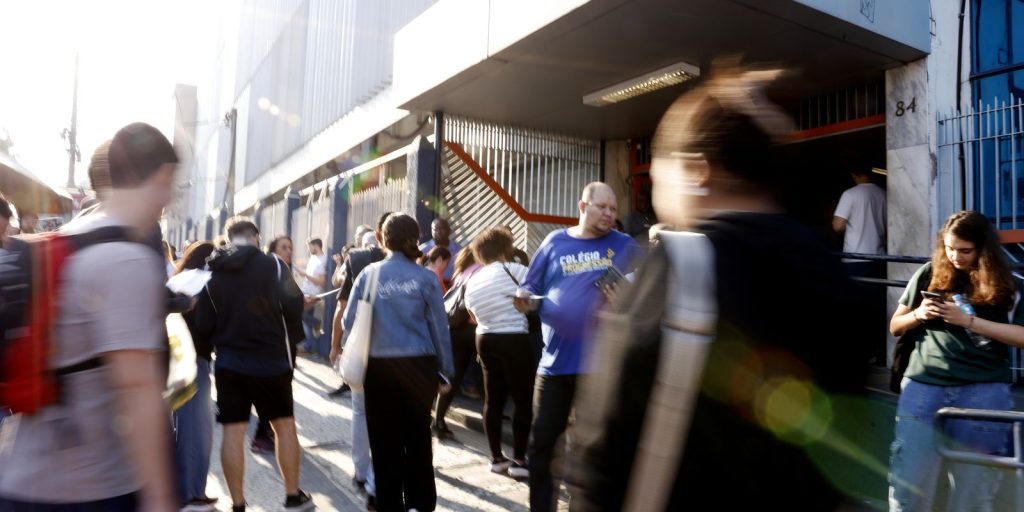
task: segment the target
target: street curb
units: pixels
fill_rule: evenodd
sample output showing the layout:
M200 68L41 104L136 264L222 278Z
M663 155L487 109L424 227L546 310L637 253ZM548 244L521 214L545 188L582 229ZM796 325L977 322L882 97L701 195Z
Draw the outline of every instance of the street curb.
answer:
M454 399L450 408L446 416L447 420L461 424L466 428L480 433L484 433L484 424L482 416L483 402L481 399L474 399L457 395ZM510 420L503 418L502 439L503 445L513 446L514 442L514 437L511 429ZM510 418L513 408L506 405L505 415ZM508 424L508 428L504 427Z

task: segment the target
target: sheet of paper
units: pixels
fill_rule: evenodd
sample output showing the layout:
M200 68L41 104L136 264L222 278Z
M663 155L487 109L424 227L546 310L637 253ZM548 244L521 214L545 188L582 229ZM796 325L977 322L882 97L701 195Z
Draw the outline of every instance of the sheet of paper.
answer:
M197 295L209 281L212 276L212 272L206 270L196 269L191 269L175 275L168 279L166 286L173 292L191 297Z

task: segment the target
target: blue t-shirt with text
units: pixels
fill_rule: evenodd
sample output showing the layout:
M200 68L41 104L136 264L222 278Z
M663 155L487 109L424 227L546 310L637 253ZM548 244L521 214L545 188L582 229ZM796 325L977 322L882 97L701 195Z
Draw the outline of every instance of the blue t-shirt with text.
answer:
M541 302L539 311L542 323L544 346L538 370L539 375L573 375L581 372L587 332L592 326L592 314L605 300L603 293L594 284L612 264L624 274L629 272L630 266L639 256L640 248L630 236L614 231L596 239L581 239L571 236L565 228L550 233L536 253L522 287L533 294L546 296Z

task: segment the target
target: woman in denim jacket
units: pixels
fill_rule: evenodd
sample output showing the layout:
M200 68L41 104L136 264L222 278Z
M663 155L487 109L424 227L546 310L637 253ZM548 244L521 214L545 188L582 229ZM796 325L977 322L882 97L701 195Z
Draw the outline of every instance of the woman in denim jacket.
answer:
M419 228L415 220L406 214L393 214L384 222L382 237L388 255L385 260L371 265L357 276L343 320L346 337L353 327L358 301L366 295L371 270L378 271L378 285L374 305L369 357L364 385L366 417L376 482L376 506L380 511L435 510L436 491L432 461L431 409L438 392L446 393L453 365L448 325L439 282L434 273L416 263L421 254L417 247Z
M1006 454L1010 440L1008 424L960 420L948 422L945 432L938 431L935 413L942 407L1006 410L1013 408L1010 390L1011 377L1007 345L1024 346L1024 317L1021 313L1019 279L1012 274L1001 247L998 236L987 219L977 212L963 211L949 217L939 235L932 261L921 267L910 281L890 324L893 336L901 336L909 332L915 347L902 383L896 418L895 439L891 448L890 487L890 511L931 510L939 477L940 456L937 450L941 438L945 436L958 448L986 454ZM1001 476L995 470L973 465L952 465L949 476L953 485L948 508L952 510L991 510ZM974 315L966 313L955 302L954 294L972 304ZM942 299L925 297L926 292L938 294Z

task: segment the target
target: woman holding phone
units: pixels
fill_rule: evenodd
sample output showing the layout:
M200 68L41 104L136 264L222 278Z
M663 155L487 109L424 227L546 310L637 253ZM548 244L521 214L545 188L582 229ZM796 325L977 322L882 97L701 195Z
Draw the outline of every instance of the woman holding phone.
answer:
M893 336L909 334L915 346L901 384L902 392L898 403L895 438L891 448L890 507L892 511L931 510L938 479L941 459L937 449L942 437L948 437L956 447L986 454L1007 454L1010 438L1008 424L960 420L948 422L944 433L936 431L936 412L943 407L1008 410L1013 406L1010 393L1011 375L1007 345L1024 346L1024 316L1020 309L1021 281L1012 274L996 233L989 221L978 212L964 211L951 215L940 232L931 262L922 265L909 282L889 325ZM949 499L949 510L991 509L1000 482L1000 472L982 466L953 464L948 476L953 483Z

